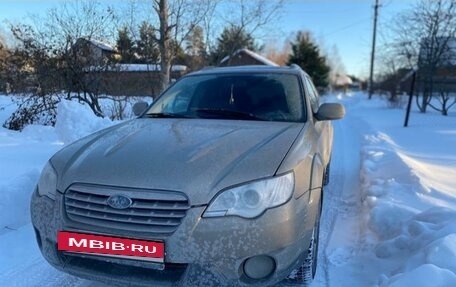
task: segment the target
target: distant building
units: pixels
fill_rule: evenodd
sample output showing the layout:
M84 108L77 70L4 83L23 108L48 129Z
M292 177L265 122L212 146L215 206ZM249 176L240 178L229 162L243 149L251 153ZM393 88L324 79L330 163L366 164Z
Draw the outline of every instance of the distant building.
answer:
M419 88L431 93L441 90L451 91L456 92L456 38L441 37L437 37L433 39L425 38L421 41L419 54L418 67L418 78L417 80Z
M92 81L97 87L100 92L115 96L151 96L155 98L161 92L159 73L161 69L159 64L115 64L105 67L101 71L93 67L91 73L86 75L97 81ZM188 72L186 65L173 65L171 68L170 80L172 82L178 79Z
M338 90L342 90L345 92L349 89L350 89L353 83L352 79L348 76L344 74L337 74L334 79L332 85L333 89Z
M139 64L127 63L119 64L118 61L120 56L114 46L100 41L84 38L79 38L71 49L75 52L82 67L85 83L89 90L94 91L98 94L106 94L116 96L149 96L156 97L161 91L160 78L159 73L161 68L159 63L155 64ZM183 65L175 65L171 67L170 81L175 81L187 72L187 67Z
M78 56L82 63L84 63L87 65L101 65L106 63L118 56L118 52L114 47L109 44L93 39L83 38L79 38L73 46L72 49L76 51Z
M448 37L437 37L433 39L425 38L421 40L420 47L418 65L423 68L429 64L434 64L439 67L449 67L456 68L456 38Z
M219 66L231 66L252 65L260 65L279 66L278 64L254 52L247 49L239 49L232 54L227 56L220 61Z

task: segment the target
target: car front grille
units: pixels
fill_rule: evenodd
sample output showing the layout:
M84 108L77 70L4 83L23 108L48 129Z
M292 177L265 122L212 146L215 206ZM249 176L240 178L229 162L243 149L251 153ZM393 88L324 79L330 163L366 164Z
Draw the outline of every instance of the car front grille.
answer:
M162 234L167 234L172 233L177 229L190 206L187 198L183 193L171 191L152 190L142 189L126 189L114 187L86 185L73 185L65 192L65 210L68 217L72 221L99 227L126 231ZM117 209L107 205L108 198L113 195L123 195L128 197L132 200L132 204L126 209Z

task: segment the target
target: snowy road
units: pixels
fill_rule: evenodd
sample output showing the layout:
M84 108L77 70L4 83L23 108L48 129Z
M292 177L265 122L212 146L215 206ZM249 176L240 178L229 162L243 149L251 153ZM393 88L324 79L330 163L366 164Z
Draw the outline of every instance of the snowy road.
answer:
M335 132L331 169L331 175L330 184L324 189L324 206L321 225L321 230L319 266L317 275L312 286L366 286L366 277L363 275L366 263L361 260L357 260L359 253L363 249L362 239L366 226L366 219L362 209L362 197L360 185L361 155L363 135L369 128L365 121L352 112L351 106L356 99L346 99L344 103L347 110L347 116L343 119L333 123Z
M322 220L321 249L322 269L315 283L316 286L339 286L335 282L347 281L347 276L346 271L342 267L354 254L354 250L358 250L358 246L360 227L360 214L359 210L360 196L359 191L360 159L360 140L361 136L354 128L351 132L347 132L348 127L353 127L354 121L353 117L348 117L343 120L334 123L336 137L334 142L331 166L331 180L329 185L324 189L324 210ZM354 280L353 284L348 282L347 285L352 286L359 286L362 284L355 284L357 276L350 276L350 280ZM324 280L320 282L319 278L324 274Z
M447 118L412 114L412 127L407 130L399 128L403 114L401 110L385 109L382 101L365 102L363 94L351 97L335 97L331 100L341 101L347 106L347 117L334 123L335 133L330 183L324 191L324 203L321 226L319 264L316 277L311 287L382 286L456 286L456 245L456 178L434 172L442 169L456 175L456 151L447 147L456 145L456 137L437 137L441 134L456 134L456 115L452 114ZM37 247L29 218L28 203L29 193L24 195L24 190L32 189L38 178L40 168L51 155L61 147L51 130L34 127L22 134L0 129L0 211L0 286L65 286L98 287L107 285L84 280L56 271L43 260ZM438 275L441 281L428 280ZM428 116L433 120L429 124ZM21 202L14 202L18 197Z

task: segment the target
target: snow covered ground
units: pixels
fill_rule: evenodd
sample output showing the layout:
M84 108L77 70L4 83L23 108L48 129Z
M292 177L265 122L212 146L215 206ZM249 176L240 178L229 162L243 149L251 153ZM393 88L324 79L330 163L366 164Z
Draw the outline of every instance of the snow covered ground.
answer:
M332 181L326 190L323 220L323 243L324 253L321 258L324 262L319 270L316 286L352 286L456 286L456 152L454 148L456 141L456 112L444 117L436 113L422 114L415 112L411 114L409 128L402 128L405 112L401 109L389 109L384 100L376 99L368 101L365 95L358 94L350 96L339 96L331 99L344 102L347 110L347 118L335 123L336 135L332 165Z
M456 113L452 112L447 118L431 112L427 114L412 112L409 128L403 128L404 111L400 109L389 109L384 100L376 99L368 101L363 93L349 95L332 95L327 100L342 102L347 108L347 117L334 123L336 133L331 170L331 181L326 190L321 226L319 265L313 286L430 286L456 286L456 148ZM0 128L0 286L104 286L103 284L82 280L54 270L42 258L35 241L29 217L29 198L38 179L40 170L51 155L71 141L113 123L92 116L89 110L75 103L65 102L58 107L57 127L29 126L21 133ZM13 111L15 107L10 98L0 95L0 122L4 121Z

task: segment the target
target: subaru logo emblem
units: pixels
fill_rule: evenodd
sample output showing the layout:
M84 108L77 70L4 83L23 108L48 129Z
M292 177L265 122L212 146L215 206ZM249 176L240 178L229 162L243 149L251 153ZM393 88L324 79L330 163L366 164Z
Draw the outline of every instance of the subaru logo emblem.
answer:
M113 195L108 198L107 203L110 207L117 209L125 209L131 206L132 205L132 201L129 197L122 195Z

